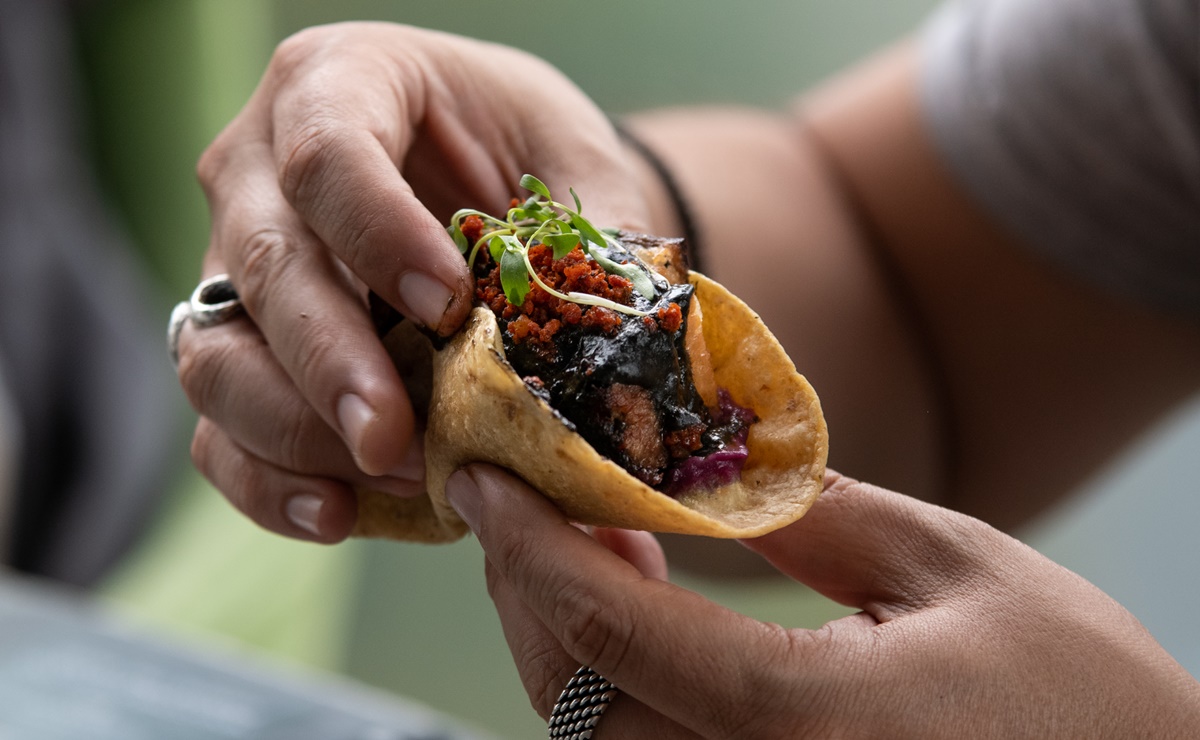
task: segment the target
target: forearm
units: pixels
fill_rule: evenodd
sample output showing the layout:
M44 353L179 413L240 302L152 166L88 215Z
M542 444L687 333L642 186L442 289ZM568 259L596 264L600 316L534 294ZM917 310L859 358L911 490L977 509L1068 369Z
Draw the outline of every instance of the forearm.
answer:
M1196 327L1102 292L1039 257L977 203L940 159L919 102L920 58L914 46L888 51L804 99L801 109L867 222L873 225L881 252L912 302L913 312L948 403L949 504L1005 529L1020 524L1072 491L1142 432L1200 388L1200 334Z
M740 296L761 315L817 390L831 430L831 465L925 498L937 498L942 485L941 410L918 337L914 335L903 300L894 290L867 231L808 130L787 114L741 109L685 109L644 114L630 121L637 132L670 167L695 213L704 269ZM654 173L644 170L657 227L665 233L680 233L670 201L660 192L655 196Z
M924 123L917 96L918 56L912 45L888 51L803 97L790 117L747 111L667 111L636 118L637 130L670 165L696 210L707 269L759 311L821 395L831 432L831 465L866 479L943 502L1007 529L1026 520L1070 491L1143 430L1198 389L1200 341L1196 328L1108 296L1032 257L1032 252L982 211L940 161ZM672 229L668 213L659 222Z

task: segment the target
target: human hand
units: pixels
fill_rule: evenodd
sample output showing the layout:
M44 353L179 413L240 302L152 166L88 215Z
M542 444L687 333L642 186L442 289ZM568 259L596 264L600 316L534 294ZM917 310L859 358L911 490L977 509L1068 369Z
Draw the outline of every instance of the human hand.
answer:
M196 465L238 508L268 530L329 543L343 539L354 528L356 484L405 496L423 492L424 462L420 429L401 381L373 328L365 302L368 288L418 323L445 335L457 329L469 311L474 293L463 258L443 228L453 211L465 205L504 212L523 172L532 172L559 193L571 186L584 195L595 223L643 230L646 207L630 185L630 166L606 117L562 75L540 60L512 49L408 27L359 23L309 29L281 43L249 104L204 153L197 169L212 211L212 234L203 274L229 273L248 315L208 330L185 327L180 337L179 377L200 418L191 450Z
M760 623L665 582L666 563L652 536L638 532L598 529L592 537L567 522L551 504L523 483L492 467L470 466L447 482L448 499L476 533L487 556L488 584L523 683L537 712L545 718L576 667L587 664L621 689L596 731L595 738L663 737L1193 737L1200 733L1200 687L1122 607L1086 581L980 521L830 473L826 491L802 521L746 544L786 574L843 604L863 610L813 631Z

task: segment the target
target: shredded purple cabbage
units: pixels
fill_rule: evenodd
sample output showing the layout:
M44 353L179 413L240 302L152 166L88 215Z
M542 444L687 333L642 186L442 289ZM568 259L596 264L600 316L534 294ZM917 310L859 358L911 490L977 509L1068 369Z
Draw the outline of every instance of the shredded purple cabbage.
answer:
M731 483L739 478L749 451L744 444L733 445L703 457L690 457L669 472L666 492L673 497L696 489L709 490Z
M714 418L714 424L724 426L736 422L741 428L741 441L744 442L750 425L758 421L758 417L752 409L741 406L734 401L728 391L723 388L718 388L718 395L719 408Z
M704 456L695 456L688 458L668 472L664 491L674 497L695 490L711 490L738 480L748 456L747 439L750 425L758 420L752 409L738 405L725 389L718 389L719 408L713 419L714 426L729 427L733 432L721 449Z

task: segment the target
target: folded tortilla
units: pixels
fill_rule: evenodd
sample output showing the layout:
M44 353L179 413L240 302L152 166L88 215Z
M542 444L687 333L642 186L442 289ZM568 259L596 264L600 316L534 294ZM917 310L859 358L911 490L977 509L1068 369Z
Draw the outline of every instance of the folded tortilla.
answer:
M389 332L384 341L406 380L419 412L427 412L428 426L425 434L427 494L410 500L375 491L360 490L357 536L444 543L461 538L469 530L445 499L445 480L465 464L484 461L509 469L554 501L571 520L588 525L733 538L757 537L801 518L821 492L828 445L826 426L816 394L757 315L721 285L697 273L688 274L704 312L703 330L718 386L727 390L738 405L753 409L760 420L749 429L748 456L739 481L714 489L690 491L675 499L648 486L593 449L553 408L527 388L506 360L496 316L486 307L475 307L464 328L439 351L407 321Z

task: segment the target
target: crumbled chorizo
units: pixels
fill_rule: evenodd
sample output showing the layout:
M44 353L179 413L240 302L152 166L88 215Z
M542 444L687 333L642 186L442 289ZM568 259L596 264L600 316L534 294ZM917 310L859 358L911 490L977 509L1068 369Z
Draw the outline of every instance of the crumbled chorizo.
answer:
M707 429L707 425L703 423L697 423L675 431L667 432L664 436L663 441L672 459L682 459L688 457L694 452L700 449L703 444L703 434Z
M673 302L666 306L658 309L656 313L659 325L665 332L672 333L678 331L682 324L682 311L678 304Z
M472 247L478 242L479 238L483 235L485 224L482 218L475 214L471 214L463 220L460 227L463 234L466 238L468 244Z
M591 306L583 314L582 326L589 328L596 328L606 334L612 335L622 323L620 316L615 312L602 306Z
M526 343L533 347L545 360L552 361L557 357L557 348L553 340L554 336L563 325L558 319L551 319L543 325L538 324L525 315L521 315L508 324L507 332L516 344Z
M562 325L580 326L612 335L622 323L621 317L611 309L595 306L585 306L559 298L543 290L535 281L521 306L515 306L508 302L503 290L499 269L485 251L476 258L476 298L500 317L510 322L509 334L517 344L530 341L543 345L539 351L552 356L552 337ZM619 275L610 275L578 247L556 261L551 248L538 244L528 250L530 263L542 282L561 293L586 293L625 305L632 303L633 289L631 281ZM474 215L463 220L463 233L480 234L484 223ZM520 326L512 328L520 320Z
M581 305L571 302L567 302L562 306L560 311L563 322L570 325L577 325L581 322L583 313Z

